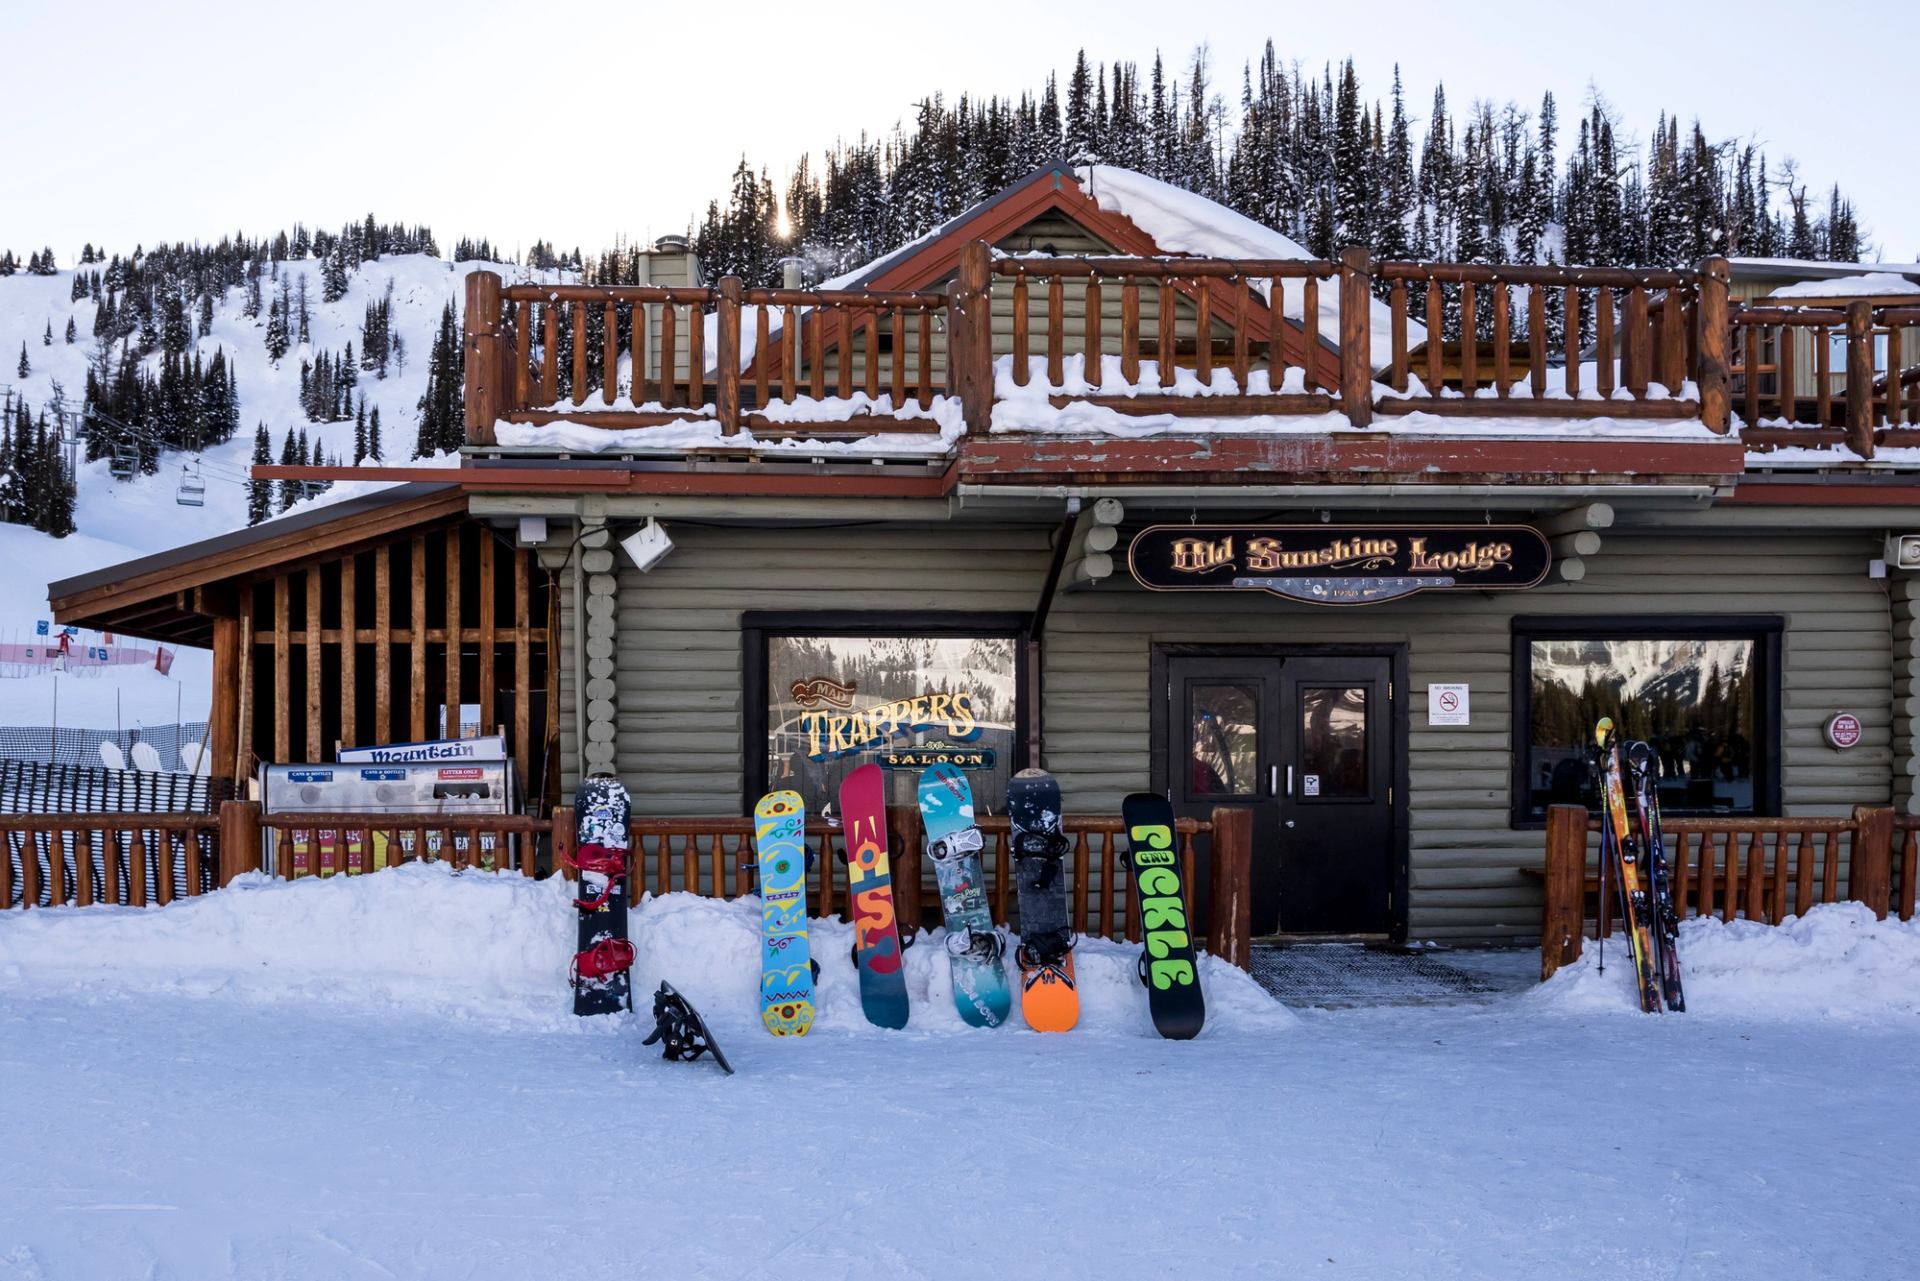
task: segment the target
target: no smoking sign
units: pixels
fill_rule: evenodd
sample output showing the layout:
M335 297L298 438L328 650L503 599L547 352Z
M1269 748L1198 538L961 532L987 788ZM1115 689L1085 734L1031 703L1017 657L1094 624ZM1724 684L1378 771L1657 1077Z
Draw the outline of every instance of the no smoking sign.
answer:
M1469 685L1462 683L1431 683L1428 687L1428 702L1427 723L1431 726L1466 726L1470 724L1470 710Z

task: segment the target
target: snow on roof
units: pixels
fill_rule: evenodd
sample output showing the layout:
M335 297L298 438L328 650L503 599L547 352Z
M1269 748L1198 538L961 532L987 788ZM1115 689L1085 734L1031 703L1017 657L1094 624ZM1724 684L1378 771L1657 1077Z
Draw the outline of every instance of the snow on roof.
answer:
M1910 277L1920 277L1920 262L1866 263L1767 257L1736 257L1728 258L1737 275L1758 276L1796 275L1807 279L1871 273L1893 273Z
M1768 297L1778 299L1848 297L1866 297L1892 295L1920 295L1920 283L1904 275L1881 271L1830 278L1806 280L1783 286L1772 291Z
M1220 258L1257 258L1307 260L1315 256L1290 238L1208 198L1132 170L1107 165L1077 167L1075 173L1082 186L1103 210L1123 215L1150 236L1163 252ZM1383 368L1391 358L1391 310L1376 298L1371 305L1372 364ZM1338 340L1339 290L1325 287L1320 292L1320 334L1328 340ZM1302 318L1301 292L1289 289L1282 310L1291 320ZM1406 326L1409 348L1425 343L1425 327L1409 317Z

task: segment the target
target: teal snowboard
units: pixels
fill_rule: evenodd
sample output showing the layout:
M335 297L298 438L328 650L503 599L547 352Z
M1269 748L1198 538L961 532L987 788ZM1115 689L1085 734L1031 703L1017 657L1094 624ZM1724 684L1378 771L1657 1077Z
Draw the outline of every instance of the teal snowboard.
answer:
M956 1007L964 1021L975 1027L997 1027L1007 1019L1012 1003L1012 992L1003 963L1004 940L992 922L981 855L981 836L975 820L971 789L963 773L951 764L936 764L921 775L918 792L926 833L927 853L934 863L946 927Z

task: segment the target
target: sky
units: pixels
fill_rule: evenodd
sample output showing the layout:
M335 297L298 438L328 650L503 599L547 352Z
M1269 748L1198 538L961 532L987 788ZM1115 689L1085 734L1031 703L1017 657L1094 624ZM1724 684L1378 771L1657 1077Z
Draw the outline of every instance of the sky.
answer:
M365 215L433 226L444 252L462 235L520 248L541 237L588 250L683 230L726 185L742 153L780 182L799 154L909 118L924 93L1016 94L1068 69L1081 46L1093 61L1150 61L1156 48L1181 68L1203 43L1230 106L1244 65L1271 36L1282 58L1312 66L1353 56L1366 95L1385 97L1398 61L1416 114L1442 79L1456 111L1478 97L1533 108L1551 88L1566 119L1596 86L1643 139L1662 108L1701 118L1710 138L1753 139L1776 162L1792 155L1817 192L1839 180L1883 258L1920 259L1920 170L1905 162L1912 111L1895 100L1920 41L1920 5L1907 0L1746 0L1739 6L1621 0L1598 6L1522 0L1371 0L1366 6L1146 0L888 5L655 3L348 0L293 6L271 0L97 0L9 5L0 55L0 245L20 256L49 244L65 266L85 241L112 247L278 230L296 221L332 228Z

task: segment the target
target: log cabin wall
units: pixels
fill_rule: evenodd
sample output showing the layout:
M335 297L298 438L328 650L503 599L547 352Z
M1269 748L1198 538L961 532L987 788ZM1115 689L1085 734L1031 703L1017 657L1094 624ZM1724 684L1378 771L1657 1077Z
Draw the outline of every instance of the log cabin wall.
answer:
M480 734L505 733L529 805L544 801L557 775L549 767L547 692L551 595L548 577L527 552L485 525L460 519L423 527L410 534L249 581L240 589L240 632L253 638L241 656L236 760L221 763L242 781L256 762L322 762L334 759L336 747L432 739L459 732L444 725L442 708L478 704Z
M1669 615L1781 615L1781 810L1791 816L1847 816L1855 805L1886 805L1910 750L1896 716L1898 604L1862 568L1880 550L1877 538L1845 533L1690 530L1609 532L1585 579L1516 593L1428 594L1356 609L1329 609L1230 592L1189 598L1141 591L1121 572L1097 588L1057 596L1046 633L1042 687L1046 766L1059 777L1070 814L1112 813L1127 792L1151 787L1151 660L1156 643L1405 645L1408 654L1410 933L1414 939L1530 938L1540 930L1540 885L1519 870L1539 863L1541 832L1510 823L1512 620L1516 614L1605 618ZM890 525L872 528L708 528L667 521L676 549L645 576L623 563L617 569L616 770L632 791L636 814L739 814L745 752L759 750L745 697L740 619L744 611L1028 611L1046 572L1050 527L1027 524ZM1428 682L1469 681L1474 719L1468 728L1426 726ZM1833 709L1854 711L1865 725L1865 741L1845 755L1825 746L1820 725ZM569 788L578 773L571 700L563 714Z

